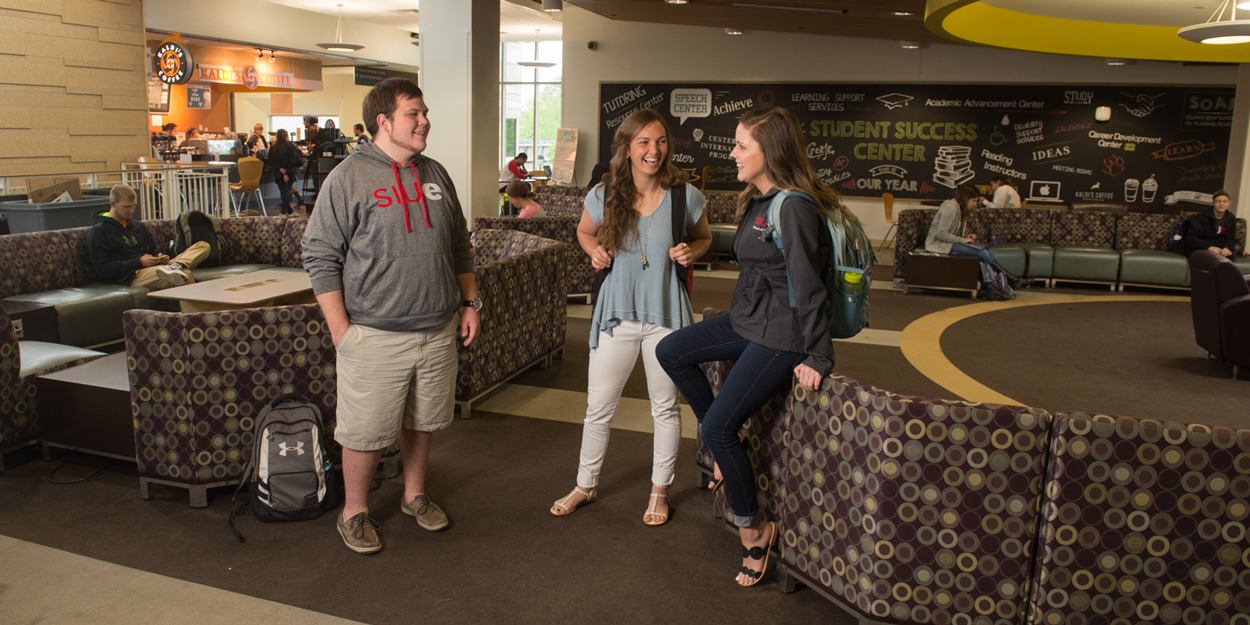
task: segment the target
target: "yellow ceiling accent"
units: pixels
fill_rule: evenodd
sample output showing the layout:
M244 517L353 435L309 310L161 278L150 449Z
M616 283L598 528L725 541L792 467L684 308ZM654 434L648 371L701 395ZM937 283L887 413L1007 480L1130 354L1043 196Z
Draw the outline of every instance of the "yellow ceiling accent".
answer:
M994 7L977 0L927 0L925 25L931 32L958 41L1003 48L1049 53L1098 57L1171 61L1242 63L1250 62L1250 44L1218 45L1201 44L1187 41L1177 35L1178 27L1153 26L1107 23L1042 16Z

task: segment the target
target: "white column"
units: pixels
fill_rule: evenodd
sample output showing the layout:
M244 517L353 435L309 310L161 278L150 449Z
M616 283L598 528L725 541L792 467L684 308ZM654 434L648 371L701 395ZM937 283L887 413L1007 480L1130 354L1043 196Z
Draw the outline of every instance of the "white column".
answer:
M499 25L500 10L498 0L422 0L420 22L421 61L419 75L425 103L430 109L431 133L425 154L443 164L450 174L470 225L476 216L497 214L498 195L499 87Z
M1238 69L1236 100L1233 121L1230 131L1229 147L1225 175L1225 188L1231 196L1233 212L1243 217L1250 214L1250 211L1241 208L1241 197L1250 200L1250 176L1246 176L1246 168L1250 161L1250 85L1250 64L1239 64Z

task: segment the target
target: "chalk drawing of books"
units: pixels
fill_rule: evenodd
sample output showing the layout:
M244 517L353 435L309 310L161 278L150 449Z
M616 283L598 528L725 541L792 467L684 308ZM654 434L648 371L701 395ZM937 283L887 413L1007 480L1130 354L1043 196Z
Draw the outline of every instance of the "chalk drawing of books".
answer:
M975 176L970 158L971 148L964 146L944 146L939 148L938 156L935 160L935 173L933 177L934 181L949 188L954 188Z

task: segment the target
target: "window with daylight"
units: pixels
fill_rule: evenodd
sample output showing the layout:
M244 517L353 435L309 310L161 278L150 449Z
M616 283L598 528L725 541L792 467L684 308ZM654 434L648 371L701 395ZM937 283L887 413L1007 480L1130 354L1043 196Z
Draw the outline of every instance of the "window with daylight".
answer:
M523 152L529 157L526 167L530 172L536 172L551 164L554 156L556 133L561 121L562 41L509 41L501 43L500 109L501 113L500 169L517 154ZM534 60L551 62L556 65L546 68L523 67L519 62Z

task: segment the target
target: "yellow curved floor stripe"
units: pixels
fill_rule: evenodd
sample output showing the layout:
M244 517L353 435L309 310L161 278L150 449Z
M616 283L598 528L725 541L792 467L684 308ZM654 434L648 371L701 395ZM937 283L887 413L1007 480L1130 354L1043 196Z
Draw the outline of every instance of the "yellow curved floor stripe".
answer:
M1031 306L1078 303L1150 302L1187 302L1189 298L1181 296L1108 295L1104 296L1066 296L1020 299L1004 302L984 302L951 308L924 316L908 325L900 335L900 347L905 357L921 374L967 401L1002 404L1023 405L1021 402L1001 394L975 380L954 365L942 351L940 342L943 332L955 323L981 314Z

